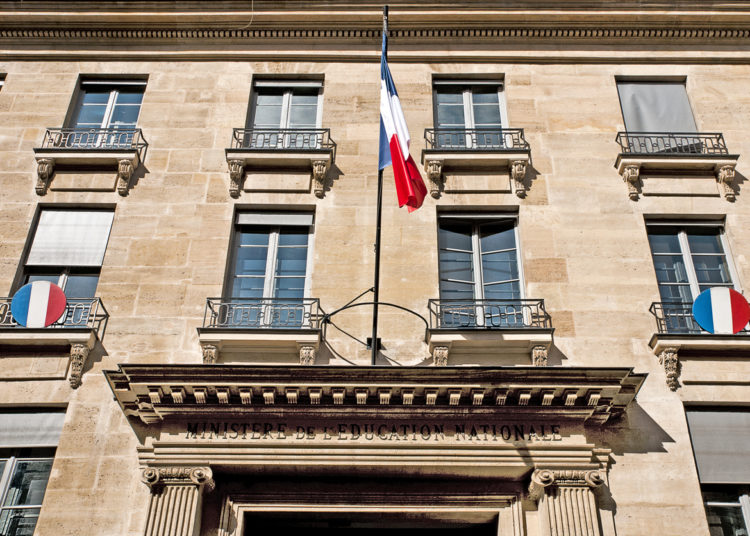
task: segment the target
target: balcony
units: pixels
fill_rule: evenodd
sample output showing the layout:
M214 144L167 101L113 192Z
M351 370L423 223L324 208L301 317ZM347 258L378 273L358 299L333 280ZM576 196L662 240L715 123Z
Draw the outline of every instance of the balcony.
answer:
M750 373L747 356L750 352L750 332L747 327L736 335L711 334L703 330L694 319L692 313L692 303L654 302L649 310L654 317L657 329L649 341L649 345L664 367L667 375L667 384L674 391L680 386L679 377L683 376L685 383L708 383L711 376L725 374L729 377L739 374L738 366L746 371L740 376L745 377Z
M240 354L258 354L264 362L276 360L285 361L292 355L297 356L302 364L313 364L320 343L323 316L318 299L240 298L207 298L202 328L198 328L199 341L202 348L204 363L216 363L221 354L229 360L241 358Z
M280 129L234 128L230 149L225 150L230 176L230 195L237 198L241 191L246 170L262 171L275 170L303 170L312 173L314 194L318 197L323 197L326 184L326 176L335 157L336 144L330 137L330 129ZM266 190L274 190L276 185L268 184Z
M630 198L636 201L640 192L642 171L673 172L714 175L719 184L719 193L729 200L734 200L735 194L732 184L734 177L734 171L739 155L729 154L722 133L669 133L647 132L618 132L616 140L621 149L614 166L628 185Z
M9 350L32 350L57 349L70 355L69 369L70 368L69 380L73 388L80 386L83 369L89 354L97 342L102 340L107 326L109 315L100 298L68 299L65 311L57 322L46 328L27 328L16 324L11 312L11 297L0 298L0 346Z
M111 168L117 170L117 188L119 195L126 195L129 187L130 179L135 168L140 164L147 145L142 135L141 129L131 128L111 128L89 129L63 128L47 128L41 147L34 149L38 176L36 191L38 195L45 195L52 179L55 167L62 166L78 168L83 167Z
M431 182L430 194L435 198L439 198L441 192L445 190L445 174L453 172L483 170L494 172L507 168L517 196L522 197L527 193L524 181L528 164L530 160L530 147L524 136L524 129L494 128L434 128L425 130L424 134L426 147L422 152L422 163Z
M479 364L483 365L500 364L528 364L529 358L534 365L547 365L547 351L552 343L553 330L550 315L546 312L543 299L493 300L445 300L433 299L428 302L429 316L428 343L435 365L446 366L450 355L451 364Z

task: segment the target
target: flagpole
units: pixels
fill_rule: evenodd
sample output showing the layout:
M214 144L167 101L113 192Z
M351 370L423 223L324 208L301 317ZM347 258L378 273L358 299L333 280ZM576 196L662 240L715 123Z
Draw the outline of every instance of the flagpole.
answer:
M374 294L372 334L371 343L371 365L376 366L378 350L378 317L380 257L381 222L382 202L383 170L379 168L378 175L377 204L376 221L375 253L374 284L373 288ZM388 27L388 5L383 6L383 35L387 37ZM383 53L387 55L387 39Z

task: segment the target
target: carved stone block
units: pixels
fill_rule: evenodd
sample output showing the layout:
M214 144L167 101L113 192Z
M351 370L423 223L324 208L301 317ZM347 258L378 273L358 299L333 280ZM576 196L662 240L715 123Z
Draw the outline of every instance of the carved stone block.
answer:
M433 350L433 362L435 366L447 366L448 362L449 348L446 346L436 346Z
M624 181L627 185L629 198L632 200L638 200L639 196L638 186L640 179L640 167L636 165L629 165L624 168L622 175Z
M548 352L547 347L541 345L537 345L532 348L532 361L535 366L548 366Z
M726 165L719 168L717 172L717 179L720 192L727 201L735 201L736 198L732 183L735 177L735 168L731 165Z
M675 391L680 387L679 378L681 370L681 366L678 354L678 349L674 347L667 347L659 355L659 363L664 367L666 375L666 383L670 389L670 390Z
M118 161L117 190L119 195L123 196L127 195L131 177L134 170L133 162L127 159L123 159Z
M317 352L315 346L301 346L299 350L300 365L315 365L316 356Z
M425 164L425 168L430 184L430 194L433 198L438 199L444 187L444 181L442 173L443 163L441 160L427 160Z
M244 172L244 160L234 159L228 161L230 180L229 192L231 197L238 198L240 194Z
M84 367L90 351L89 347L83 344L72 344L70 352L70 368L69 383L73 389L77 389L82 384L82 375Z
M45 195L47 191L50 181L54 171L54 160L50 159L39 159L37 162L37 182L35 188L37 195Z
M208 344L202 346L203 362L205 364L214 364L217 362L219 354L219 350L217 346Z
M523 198L526 194L526 188L524 181L527 169L527 161L523 160L519 160L510 162L510 171L511 179L513 180L517 197Z
M324 198L328 166L328 162L325 160L312 160L313 176L313 187L314 195L318 198Z

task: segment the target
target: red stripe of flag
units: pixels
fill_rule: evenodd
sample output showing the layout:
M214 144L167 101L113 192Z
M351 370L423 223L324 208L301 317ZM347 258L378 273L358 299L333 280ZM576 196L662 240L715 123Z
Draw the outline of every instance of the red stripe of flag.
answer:
M423 200L428 192L415 163L410 155L404 158L397 135L393 135L390 140L390 149L392 157L392 162L397 194L399 206L407 205L408 212L412 212L422 206Z

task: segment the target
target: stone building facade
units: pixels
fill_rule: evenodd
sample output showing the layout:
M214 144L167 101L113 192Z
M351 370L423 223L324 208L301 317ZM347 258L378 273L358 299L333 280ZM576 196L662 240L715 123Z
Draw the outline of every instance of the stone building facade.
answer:
M378 347L375 367L365 339L371 334L380 96L379 75L382 3L372 2L0 2L0 288L7 297L0 302L0 535L239 536L266 529L488 532L505 536L746 534L750 523L749 334L709 334L694 321L689 305L707 287L743 289L750 279L750 211L745 205L746 120L750 120L750 4L744 1L690 3L673 8L658 2L482 2L390 2L389 62L411 132L411 153L421 168L430 193L416 212L398 209L391 168L384 175ZM11 299L22 285L39 280L57 283L69 298L64 316L49 328L22 327L11 311Z

